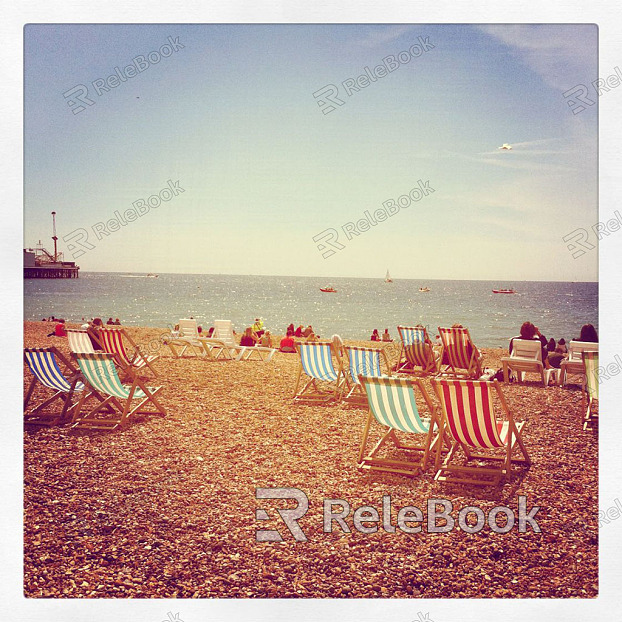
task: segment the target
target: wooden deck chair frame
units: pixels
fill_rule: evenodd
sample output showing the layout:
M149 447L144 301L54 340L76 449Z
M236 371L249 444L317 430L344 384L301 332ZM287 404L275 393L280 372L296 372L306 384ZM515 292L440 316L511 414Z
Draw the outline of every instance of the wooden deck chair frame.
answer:
M595 407L599 397L599 370L598 366L599 356L598 352L592 351L583 351L582 356L585 372L585 389L583 392L582 404L584 411L583 426L583 430L591 430L594 422L598 419L598 414Z
M24 401L24 422L30 424L51 426L65 423L79 404L79 400L74 402L73 399L76 392L85 392L85 387L80 381L80 373L64 355L55 347L46 348L24 348L24 361L32 374L32 378L27 390ZM56 392L28 413L28 405L38 385ZM45 412L46 408L58 400L62 401L62 408L60 412ZM62 370L60 365L65 366ZM29 360L31 355L33 360Z
M410 476L414 476L426 470L429 458L433 454L435 445L443 440L439 434L441 425L439 409L432 400L420 378L390 377L366 377L360 374L359 381L364 390L368 404L368 414L364 428L358 458L358 467L363 470L382 471ZM420 455L415 460L401 460L378 457L379 452L390 441L396 449L416 452ZM371 426L374 420L387 429L380 439L370 451L366 452ZM429 413L429 417L421 417L416 402L415 387L423 397ZM425 437L422 442L413 444L401 442L400 434L414 434Z
M518 382L523 382L524 374L529 373L534 373L539 375L544 387L548 386L551 375L556 370L552 369L546 369L542 361L542 346L540 340L517 339L515 338L512 343L512 353L507 357L501 358L503 368L504 382L508 383L511 371L515 374Z
M101 430L112 430L124 426L137 414L158 414L165 417L166 411L156 397L163 387L147 387L136 371L127 365L124 370L133 382L129 387L122 384L116 369L114 355L110 353L78 354L71 354L79 366L84 383L92 390L89 395L83 394L72 418L72 428L81 428ZM99 403L85 414L79 415L91 395L97 395ZM138 404L132 407L132 402L140 399ZM147 408L146 404L151 404L153 408Z
M138 372L146 367L153 375L156 379L158 375L151 363L159 359L159 355L151 355L143 354L140 348L123 327L113 326L107 326L99 329L100 337L100 342L105 351L114 354L117 361L122 369L129 367ZM124 337L134 349L133 355L130 358L123 341Z
M345 391L350 389L350 383L344 370L341 358L334 352L333 342L296 343L296 349L299 359L299 367L293 399L297 402L312 402L321 403L340 399ZM313 348L322 353L319 364L317 357L311 362L308 355ZM337 364L336 369L333 361L333 354Z
M442 347L440 357L440 363L441 369L438 374L441 376L450 376L459 379L478 379L482 374L482 358L470 335L469 330L463 327L458 327L446 328L438 327L439 334L442 342ZM453 344L458 344L458 337L463 345L468 351L459 353L454 350ZM448 364L443 363L446 354L447 355ZM470 348L470 355L468 352ZM466 371L459 371L461 369Z
M432 385L440 402L442 415L441 437L449 436L452 447L442 463L440 451L436 455L436 471L435 480L459 483L496 486L510 476L512 464L532 464L522 437L523 422L517 424L503 394L498 381L489 382L470 380L437 379L432 379ZM498 420L495 415L492 393L496 394L506 417L505 421ZM499 462L500 467L480 466L468 466L471 460ZM467 465L453 464L459 449L465 454ZM513 457L513 452L517 447L522 454L522 458ZM449 412L448 406L457 413L457 419ZM498 455L503 449L503 456Z
M405 326L398 326L397 328L401 343L400 351L398 357L398 366L396 373L429 375L438 373L440 362L440 355L436 354L426 328L422 326L409 327ZM414 339L414 333L420 333L420 338ZM422 369L415 369L419 367Z
M582 356L585 351L598 352L598 343L594 342L585 342L573 340L568 344L568 358L561 361L560 369L560 387L570 383L569 377L573 376L584 391L586 387L585 367Z
M348 403L359 405L368 405L367 396L363 387L359 380L359 376L370 377L391 377L391 366L388 357L384 348L373 348L354 346L344 346L346 356L342 362L344 373L348 375L352 381L352 385L348 393L344 398ZM370 362L370 358L376 359ZM383 365L385 372L382 371Z

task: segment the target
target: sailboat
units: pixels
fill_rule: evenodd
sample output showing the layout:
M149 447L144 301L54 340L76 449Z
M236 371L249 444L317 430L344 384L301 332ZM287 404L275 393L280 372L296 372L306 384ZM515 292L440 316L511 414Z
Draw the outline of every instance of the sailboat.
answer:
M385 282L388 283L392 283L393 281L393 280L390 275L388 268L386 274L385 278Z

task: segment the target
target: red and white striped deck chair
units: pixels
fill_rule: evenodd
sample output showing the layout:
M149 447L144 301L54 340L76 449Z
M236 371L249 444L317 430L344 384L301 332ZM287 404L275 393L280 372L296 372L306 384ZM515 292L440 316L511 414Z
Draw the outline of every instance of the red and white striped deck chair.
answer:
M432 343L425 327L421 326L412 327L398 326L397 328L401 341L401 346L397 373L414 373L418 372L425 375L438 373L439 356L435 354Z
M27 364L32 374L32 379L27 390L24 402L24 421L31 424L46 425L56 425L64 422L77 405L79 401L73 401L74 393L84 392L84 384L79 381L80 373L62 354L58 349L52 347L48 348L24 348L24 360ZM55 392L40 404L28 412L28 405L38 384ZM62 403L62 410L50 412L47 407L59 399ZM65 368L61 370L61 364Z
M497 381L492 382L462 380L432 379L432 384L441 404L442 414L442 424L441 437L448 433L453 446L441 465L441 454L437 453L436 463L437 471L435 479L441 481L458 482L482 485L496 485L510 475L512 463L532 464L520 434L525 422L516 423L503 395L500 385ZM505 420L495 417L492 393L496 394L506 416ZM494 468L489 466L467 466L471 460L500 462L500 466ZM461 448L466 456L467 465L455 465L456 452ZM516 444L524 458L511 457ZM458 477L446 477L456 473Z
M147 367L153 373L154 377L158 376L151 363L158 359L159 355L143 355L139 348L123 328L115 327L103 327L99 329L99 336L102 347L104 351L115 355L115 358L122 368L129 367L137 371ZM126 338L134 349L132 356L129 356L124 346L123 337Z
M482 374L482 357L472 340L467 328L459 327L445 328L439 327L438 329L442 344L441 362L445 367L440 371L441 375L449 375L457 378L472 379L478 379Z

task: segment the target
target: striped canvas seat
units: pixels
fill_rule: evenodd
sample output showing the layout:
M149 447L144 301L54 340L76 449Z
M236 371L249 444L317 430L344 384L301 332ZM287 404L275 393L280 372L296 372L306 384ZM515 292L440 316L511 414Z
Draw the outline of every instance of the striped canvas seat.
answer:
M345 385L349 385L341 365L341 361L337 357L337 369L335 369L332 356L332 342L314 342L310 343L295 344L300 358L300 367L294 394L294 401L306 400L311 401L325 401L339 398ZM304 381L304 386L300 387Z
M125 424L135 413L148 414L157 413L163 415L167 413L155 397L162 387L146 387L134 370L128 366L125 370L132 380L132 385L124 385L121 381L117 372L114 355L110 353L94 353L90 354L73 354L85 382L92 390L92 394L96 396L99 402L91 411L79 417L77 412L72 419L73 427L101 429L114 429ZM89 396L83 396L80 402L80 408ZM137 406L132 406L132 400L141 400ZM144 408L147 403L152 403L153 408L149 409Z
M582 355L584 366L584 370L586 381L586 388L583 397L585 410L583 430L591 429L594 419L598 418L595 407L599 397L599 371L598 366L599 356L598 352L592 351L583 351Z
M439 423L438 412L420 379L411 380L406 378L372 377L360 375L359 380L366 394L369 411L359 452L359 468L392 472L409 475L413 475L426 468L427 462L432 445L433 434ZM379 450L391 439L396 449L418 452L417 459L395 459L378 457ZM373 418L385 429L385 433L370 452L366 454L366 446L369 438L370 428ZM405 444L398 439L397 432L422 435L426 437L418 444ZM430 414L427 418L421 416L415 397L415 388L421 393Z
M491 383L482 381L433 379L432 384L441 403L443 422L442 434L449 434L452 442L452 447L443 464L440 464L440 456L437 456L437 471L435 479L442 481L448 479L447 474L467 475L467 478L452 477L450 481L487 485L495 484L509 476L512 462L531 464L520 433L525 423L516 424L510 411L497 381ZM468 460L489 460L503 463L499 467L494 468L475 466L465 466L453 464L456 452L461 448ZM496 394L507 417L507 420L496 419L492 393ZM520 448L524 459L513 458L512 453L516 443ZM500 457L489 450L503 449L504 456ZM480 450L484 453L476 453L472 450ZM481 475L489 479L477 479Z
M86 330L66 329L70 350L74 353L94 353L95 351L90 338Z
M359 376L378 377L390 376L390 366L386 354L383 349L369 348L350 346L344 346L348 356L349 366L348 372L353 385L349 393L346 398L355 401L359 401L363 400L366 404L366 397L359 380ZM383 361L387 374L383 374L382 367Z
M397 373L412 373L419 370L422 374L435 373L438 367L438 357L435 355L432 344L427 333L427 329L421 326L413 327L398 326L397 328L401 341L401 349Z
M26 394L24 405L24 416L26 422L44 425L54 425L65 420L66 414L76 406L72 401L74 392L83 392L84 384L78 380L79 376L78 372L62 355L56 348L25 348L24 353L24 359L33 377ZM37 384L54 391L53 395L33 410L28 413L28 405ZM45 412L46 407L59 398L63 403L61 412L49 413ZM66 373L62 372L59 361L65 365Z
M439 333L443 346L442 363L446 366L440 374L449 375L459 378L479 378L482 374L481 361L481 357L470 336L468 329L461 327L444 328L438 327Z
M102 346L105 352L114 354L118 362L124 367L131 367L136 370L140 370L146 367L157 377L157 374L151 364L160 357L156 355L143 356L139 348L132 340L125 330L121 328L101 327L98 332ZM124 337L129 341L134 348L134 353L131 358L126 351L123 339Z

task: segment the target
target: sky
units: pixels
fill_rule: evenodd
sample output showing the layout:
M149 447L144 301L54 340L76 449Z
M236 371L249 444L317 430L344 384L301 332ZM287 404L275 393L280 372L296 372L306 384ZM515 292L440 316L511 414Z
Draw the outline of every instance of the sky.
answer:
M598 220L598 103L574 115L563 93L580 83L588 85L598 77L596 25L183 25L165 25L26 25L25 30L25 248L41 241L51 249L51 211L56 211L59 249L85 271L155 272L382 277L389 268L393 278L596 281L598 261L596 249L574 260L563 237L579 228L590 229ZM159 50L138 75L123 70L137 58ZM108 222L144 204L142 216L132 212L121 225ZM374 78L347 89L368 67ZM385 205L398 205L391 216L372 216ZM80 84L86 88L82 102L69 92ZM321 91L334 84L332 109ZM104 82L118 67L124 78ZM387 60L402 53L403 63ZM371 214L373 225L359 222Z

